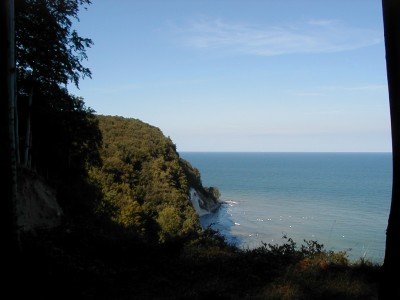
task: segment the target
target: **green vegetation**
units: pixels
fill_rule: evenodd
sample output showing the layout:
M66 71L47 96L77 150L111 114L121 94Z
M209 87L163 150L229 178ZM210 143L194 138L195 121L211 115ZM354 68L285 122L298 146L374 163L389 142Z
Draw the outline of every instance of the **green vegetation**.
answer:
M98 116L99 125L103 138L103 144L100 150L102 165L98 166L92 166L89 171L89 176L92 182L98 186L103 196L98 212L104 215L109 215L113 221L127 229L144 237L149 238L156 236L162 241L187 235L201 230L198 217L189 199L189 191L191 187L198 189L212 202L216 202L220 194L216 188L205 189L202 185L199 171L195 169L186 161L180 158L175 146L170 138L166 138L159 129L135 119L128 119L120 117Z

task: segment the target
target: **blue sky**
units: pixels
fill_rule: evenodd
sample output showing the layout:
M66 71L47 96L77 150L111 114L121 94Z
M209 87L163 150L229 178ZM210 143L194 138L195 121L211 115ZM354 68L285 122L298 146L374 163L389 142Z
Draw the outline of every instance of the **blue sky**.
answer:
M87 104L101 114L118 115L140 119L158 127L176 143L178 151L390 151L390 129L383 33L380 1L359 0L313 1L309 0L221 1L121 1L96 0L86 11L82 11L76 27L80 34L93 39L94 45L88 52L89 60L85 63L93 71L93 78L82 80L79 90L69 87L73 93L85 98Z

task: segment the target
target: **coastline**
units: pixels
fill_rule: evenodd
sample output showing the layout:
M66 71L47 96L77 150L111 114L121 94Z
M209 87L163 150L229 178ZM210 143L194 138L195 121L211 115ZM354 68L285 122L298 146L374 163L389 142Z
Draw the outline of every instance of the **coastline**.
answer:
M390 161L392 156L388 153L347 154L328 154L322 153L317 155L305 154L247 154L243 156L237 153L227 155L213 153L188 154L184 157L201 170L204 184L218 186L221 191L221 209L213 216L202 217L202 227L210 226L219 230L228 240L242 248L256 248L263 243L281 243L284 234L301 244L305 240L315 240L324 245L326 249L334 251L347 251L352 262L364 257L380 264L383 260L385 232L390 199L391 183Z

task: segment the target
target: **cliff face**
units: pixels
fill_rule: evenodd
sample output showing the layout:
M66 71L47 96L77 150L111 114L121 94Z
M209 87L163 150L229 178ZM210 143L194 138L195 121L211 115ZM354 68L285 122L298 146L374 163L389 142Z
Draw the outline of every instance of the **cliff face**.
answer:
M212 213L220 207L219 197L220 197L218 189L214 187L210 187L208 188L203 186L201 180L201 176L199 170L191 166L189 162L181 158L180 161L183 168L186 176L189 183L189 198L193 206L197 213L200 217L207 214Z
M217 188L203 188L199 171L191 166L188 162L180 158L172 141L157 128L136 119L128 119L120 117L98 116L99 126L103 136L103 145L100 152L103 163L101 167L92 167L89 172L91 180L101 188L103 199L101 207L116 222L141 234L153 233L157 231L161 240L186 234L191 231L200 229L199 217L214 210L219 206Z
M219 208L220 204L217 200L212 198L209 196L205 195L201 192L192 187L190 189L190 200L193 206L197 213L200 217L214 212Z

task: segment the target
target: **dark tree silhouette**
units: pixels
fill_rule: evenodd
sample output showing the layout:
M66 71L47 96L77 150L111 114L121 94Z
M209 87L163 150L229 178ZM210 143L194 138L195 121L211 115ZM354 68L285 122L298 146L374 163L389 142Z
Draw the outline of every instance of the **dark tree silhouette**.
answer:
M1 1L1 29L2 39L0 56L1 64L1 75L0 128L0 167L2 186L0 206L2 225L2 246L3 254L2 271L5 271L8 280L12 280L14 271L16 267L16 261L12 258L15 258L19 248L18 230L16 224L16 204L17 182L16 148L15 135L15 124L14 120L15 116L15 64L14 21L14 4L12 0Z
M57 189L57 199L62 206L65 214L76 216L90 213L94 196L83 195L89 191L86 165L99 163L98 147L101 143L101 134L92 109L86 107L83 99L70 94L66 85L73 82L77 87L80 79L91 76L90 70L82 64L87 59L86 50L93 43L89 38L81 37L73 27L73 22L78 20L79 10L89 5L91 0L17 0L15 7L15 46L19 126L19 140L22 167L27 167L46 178L49 184Z
M87 58L85 49L93 43L90 39L81 37L72 27L72 21L78 19L78 13L81 6L90 4L90 0L56 0L52 1L44 0L18 0L15 9L16 20L15 31L17 72L18 76L18 91L19 111L21 124L20 128L22 162L27 167L31 167L33 144L38 145L36 136L42 134L35 123L38 119L37 114L45 108L57 106L59 90L72 81L78 87L79 79L92 76L90 70L81 64ZM48 95L50 91L54 91L55 97L42 96L39 90L46 90ZM48 99L51 103L45 103ZM36 165L41 164L36 161Z
M380 295L382 299L400 299L400 282L399 278L400 268L400 141L399 137L400 131L400 1L396 0L382 0L385 41L387 74L391 121L392 146L393 164L393 176L392 199L386 237L386 249L383 270L384 275L381 286Z

